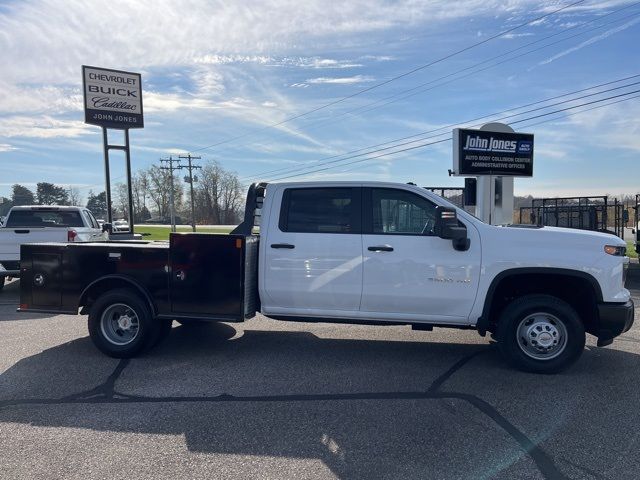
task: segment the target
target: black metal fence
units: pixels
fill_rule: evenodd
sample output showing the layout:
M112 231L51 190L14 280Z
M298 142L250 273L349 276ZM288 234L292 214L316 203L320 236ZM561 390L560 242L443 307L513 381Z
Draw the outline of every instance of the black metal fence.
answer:
M624 239L624 205L616 199L610 199L606 196L593 196L591 197L568 197L533 199L531 207L521 207L519 213L519 223L546 226L555 226L612 233Z
M455 205L461 208L465 208L464 200L464 196L465 188L461 187L422 187L446 199Z

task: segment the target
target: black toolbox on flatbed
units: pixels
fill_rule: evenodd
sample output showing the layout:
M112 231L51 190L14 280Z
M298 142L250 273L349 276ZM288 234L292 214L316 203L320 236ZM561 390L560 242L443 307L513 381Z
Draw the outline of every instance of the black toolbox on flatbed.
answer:
M41 311L77 314L80 307L90 305L102 292L115 288L129 288L145 298L157 318L196 318L227 321L240 321L253 316L258 308L257 277L258 236L232 234L224 235L189 233L185 234L171 234L170 242L115 242L26 244L21 246L21 311Z

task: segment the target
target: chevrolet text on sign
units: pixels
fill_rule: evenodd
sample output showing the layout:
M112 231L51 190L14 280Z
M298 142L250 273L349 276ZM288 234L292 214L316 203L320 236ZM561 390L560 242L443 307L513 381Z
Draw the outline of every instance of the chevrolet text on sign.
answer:
M454 172L458 175L488 175L511 176L533 176L533 151L534 139L533 134L519 133L507 133L467 129L455 129L453 137Z
M85 123L119 129L140 128L144 126L143 120L141 74L95 67L83 66L83 83L85 110Z

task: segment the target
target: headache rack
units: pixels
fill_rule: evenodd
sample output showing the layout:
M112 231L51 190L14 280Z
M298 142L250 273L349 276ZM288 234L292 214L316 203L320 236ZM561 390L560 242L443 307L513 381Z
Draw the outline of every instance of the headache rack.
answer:
M249 188L247 195L243 221L231 232L233 234L252 235L254 228L260 226L261 215L265 192L267 186L267 182L257 182L252 184Z

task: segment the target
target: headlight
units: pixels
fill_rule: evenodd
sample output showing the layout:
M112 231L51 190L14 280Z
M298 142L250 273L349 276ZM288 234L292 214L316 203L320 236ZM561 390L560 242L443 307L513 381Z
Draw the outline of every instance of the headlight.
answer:
M625 256L626 252L626 248L625 246L621 246L605 245L604 248L605 253L615 256Z

